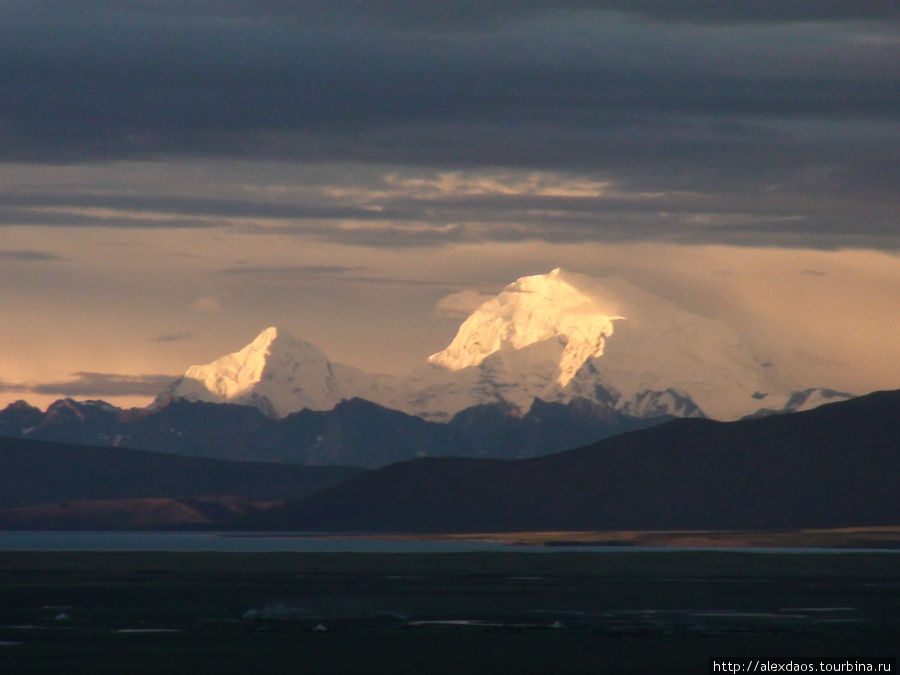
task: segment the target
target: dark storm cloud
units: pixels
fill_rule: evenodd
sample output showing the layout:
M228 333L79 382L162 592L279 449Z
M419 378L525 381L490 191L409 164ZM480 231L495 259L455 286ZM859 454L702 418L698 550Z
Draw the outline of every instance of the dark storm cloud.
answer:
M323 3L318 0L194 0L189 3L152 0L93 0L78 2L67 0L18 0L7 4L15 5L20 12L37 11L126 13L186 17L246 17L273 16L281 18L293 17L322 22L346 21L361 17L368 21L376 21L399 28L442 30L468 28L529 17L552 11L611 11L664 21L710 23L754 23L851 20L893 18L899 14L895 4L886 0L756 0L750 2L723 2L719 0L558 0L482 0L476 4L455 0L345 0L333 3Z
M49 395L74 396L155 396L174 380L175 376L158 374L127 375L92 372L77 372L72 374L75 379L68 381L37 383L8 383L0 381L0 391L22 392Z
M896 18L900 12L894 3L886 0L754 0L747 2L724 2L719 0L634 0L587 0L577 5L628 13L654 19L680 22L685 21L703 23L768 23L820 21L854 21L862 19L875 19Z
M339 3L225 0L186 3L104 0L0 2L0 161L63 162L200 157L342 162L423 168L552 170L610 176L628 193L662 190L703 195L669 201L666 212L755 213L739 236L781 241L783 232L763 219L771 216L800 217L812 226L797 233L896 246L879 238L896 217L900 45L894 2L632 0L484 2L480 3L354 0ZM134 227L215 227L228 218L278 218L303 221L296 229L309 235L363 245L440 245L501 231L554 239L619 237L607 215L649 213L648 205L605 200L592 215L573 202L559 205L564 216L555 229L528 227L551 211L514 205L495 217L489 203L449 206L384 201L376 209L319 200L293 202L83 193L79 194L5 194L0 224L87 225ZM171 214L167 219L40 210L52 207L116 209ZM659 231L681 239L661 223L625 227L637 239ZM313 225L314 221L370 221L367 229ZM412 230L378 224L425 220L437 227ZM493 228L470 228L472 221L493 224ZM566 217L579 221L566 230Z
M5 72L0 84L0 133L6 158L72 160L192 153L320 159L448 161L441 147L447 124L451 127L458 162L533 165L597 160L596 155L577 161L584 140L601 140L613 130L641 133L649 117L764 115L886 116L897 108L892 74L875 65L895 63L897 45L847 41L831 27L746 37L737 29L695 35L693 29L646 26L593 12L572 17L542 3L497 3L495 13L509 18L490 30L398 39L391 29L354 20L368 3L328 11L294 3L270 3L270 11L296 11L297 21L285 21L264 12L240 16L239 4L226 4L220 18L205 16L176 17L140 2L107 12L75 10L33 2L16 14L17 2L0 5L0 52ZM419 3L426 15L463 12L448 3ZM477 150L485 133L501 132L486 154ZM405 10L407 3L376 4L375 14ZM305 12L342 20L340 24L305 20ZM523 13L543 18L524 26L512 20ZM555 143L541 142L545 131L553 132ZM777 71L769 63L768 51L775 50ZM642 12L659 3L635 3ZM761 51L757 39L771 40ZM858 9L855 20L868 16Z

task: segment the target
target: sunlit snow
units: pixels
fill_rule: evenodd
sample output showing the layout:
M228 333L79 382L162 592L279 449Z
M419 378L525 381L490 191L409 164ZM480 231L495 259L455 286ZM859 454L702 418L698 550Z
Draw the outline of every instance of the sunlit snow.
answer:
M623 413L643 417L663 414L702 415L729 421L762 409L780 410L787 404L807 408L829 399L825 394L805 392L801 399L789 395L801 387L782 379L774 367L759 362L735 330L723 322L693 313L618 278L599 279L557 268L546 274L522 277L468 315L450 344L406 377L371 376L352 367L331 362L320 348L270 326L243 349L206 365L192 366L166 393L194 400L254 405L275 418L306 408L326 411L345 398L358 397L429 419L446 420L460 410L479 404L503 402L525 413L536 397L547 401L566 402L579 397L608 404Z
M524 277L509 285L496 297L484 303L463 322L455 338L447 348L429 357L430 362L455 371L479 364L488 356L506 347L518 350L556 337L564 346L559 359L557 381L561 387L566 387L586 360L603 355L605 339L614 333L613 321L625 318L606 315L597 299L585 294L566 281L559 267L547 274Z

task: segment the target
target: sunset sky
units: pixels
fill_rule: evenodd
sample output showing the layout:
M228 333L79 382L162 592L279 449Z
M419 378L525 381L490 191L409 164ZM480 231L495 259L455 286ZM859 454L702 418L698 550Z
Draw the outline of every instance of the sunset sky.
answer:
M561 267L602 277L615 274L692 310L732 322L762 359L772 361L800 383L858 392L900 387L900 65L900 21L896 3L882 1L558 0L455 2L440 0L193 0L0 0L0 406L21 398L42 406L63 395L142 405L183 369L238 349L271 324L322 347L331 358L376 372L403 373L448 344L465 312L518 277Z

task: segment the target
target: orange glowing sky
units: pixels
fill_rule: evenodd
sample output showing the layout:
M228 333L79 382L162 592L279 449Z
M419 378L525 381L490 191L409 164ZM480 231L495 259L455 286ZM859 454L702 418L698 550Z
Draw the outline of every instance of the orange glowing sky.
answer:
M890 4L784 1L779 3L563 2L493 3L478 7L456 2L326 3L307 1L188 3L55 2L0 3L0 255L0 405L22 398L43 406L64 394L143 406L168 378L241 347L268 325L277 325L323 348L332 359L375 371L403 373L449 343L466 309L518 277L561 267L601 277L615 274L692 310L730 321L761 358L775 363L802 386L824 386L858 393L900 386L900 230L897 186L900 115L898 18Z

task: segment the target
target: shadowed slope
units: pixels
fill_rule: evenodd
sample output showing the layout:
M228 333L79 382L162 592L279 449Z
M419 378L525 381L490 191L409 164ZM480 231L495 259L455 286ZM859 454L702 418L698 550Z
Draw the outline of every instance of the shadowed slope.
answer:
M882 392L796 414L727 423L698 419L682 419L551 456L519 461L460 459L421 459L367 472L309 498L246 518L246 526L279 529L377 531L479 531L563 529L742 527L746 528L811 527L897 524L900 520L900 391Z
M100 500L151 497L188 497L204 495L236 495L248 499L296 499L332 485L357 473L359 469L351 467L314 467L215 460L119 448L80 446L51 442L0 437L0 507L14 507L75 500Z

